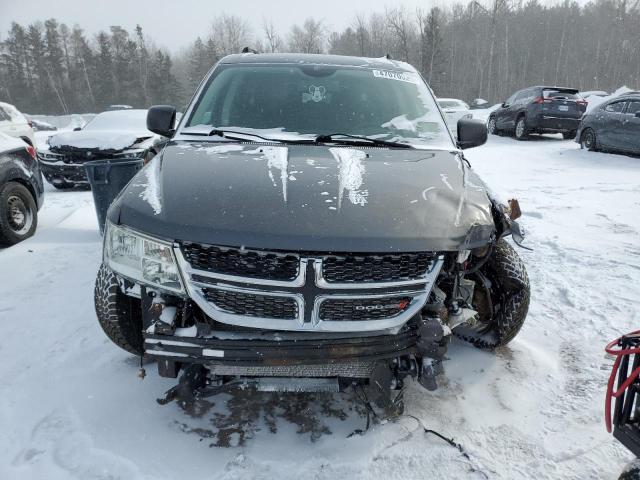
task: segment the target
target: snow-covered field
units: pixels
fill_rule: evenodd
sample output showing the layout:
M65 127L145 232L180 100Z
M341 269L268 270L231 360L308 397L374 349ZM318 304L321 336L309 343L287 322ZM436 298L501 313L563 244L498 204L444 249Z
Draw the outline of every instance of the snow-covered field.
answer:
M631 457L604 429L602 409L605 384L611 363L602 352L605 342L640 325L637 304L640 278L640 159L581 151L577 144L549 136L525 142L493 137L486 146L469 151L467 157L499 195L519 198L532 252L519 250L528 265L532 286L532 304L525 328L511 345L494 355L454 342L449 352L444 385L432 394L412 384L407 392L406 413L420 418L426 426L456 439L468 454L468 458L433 435L426 435L413 417L405 416L394 422L375 426L363 435L348 435L366 425L360 409L350 395L237 394L214 397L198 418L186 414L175 403L160 407L155 400L175 382L157 377L154 365L147 365L147 378L139 380L137 360L115 347L104 336L94 316L92 295L94 276L100 261L100 243L90 191L58 192L49 187L35 238L0 252L0 429L0 479L289 479L461 479L614 479Z

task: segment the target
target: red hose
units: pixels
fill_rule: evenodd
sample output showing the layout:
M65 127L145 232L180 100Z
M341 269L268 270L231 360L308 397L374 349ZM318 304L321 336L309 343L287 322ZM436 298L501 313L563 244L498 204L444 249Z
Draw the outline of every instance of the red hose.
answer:
M616 357L608 382L605 403L605 419L607 431L611 434L612 428L611 405L613 398L619 398L624 392L634 381L640 374L640 367L636 368L620 386L614 391L614 386L619 367L622 360L623 356L634 354L640 354L640 347L623 349L621 348L615 349L621 346L622 339L634 336L640 337L640 329L625 335L609 343L604 349L607 353Z

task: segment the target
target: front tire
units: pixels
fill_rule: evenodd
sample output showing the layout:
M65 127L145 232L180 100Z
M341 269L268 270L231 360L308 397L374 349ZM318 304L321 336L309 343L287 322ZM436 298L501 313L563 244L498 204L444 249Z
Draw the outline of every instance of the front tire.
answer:
M95 310L100 325L109 339L121 348L128 352L139 356L143 354L142 316L140 300L125 295L121 290L116 277L110 269L101 264L97 276L94 293Z
M524 264L511 245L502 239L496 245L490 257L475 277L476 285L473 302L473 306L478 312L478 322L473 326L461 326L453 330L456 336L470 343L478 348L491 350L505 345L511 341L518 333L522 327L527 316L530 298L530 286L528 276Z
M9 182L0 188L0 245L11 246L30 237L35 233L37 226L37 207L34 198L29 190L22 184L15 182Z
M581 135L580 142L581 148L591 151L597 151L597 144L596 135L592 128L588 128L583 131Z
M524 116L522 116L517 119L516 123L515 132L515 138L518 140L526 140L528 135L528 132L526 124L526 120Z

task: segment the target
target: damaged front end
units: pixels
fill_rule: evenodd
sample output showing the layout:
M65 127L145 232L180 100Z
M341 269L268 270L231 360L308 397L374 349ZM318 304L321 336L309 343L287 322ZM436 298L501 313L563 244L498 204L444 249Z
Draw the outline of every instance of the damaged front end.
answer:
M513 250L502 238L517 224L502 210L495 209L510 230L502 229L487 246L457 252L394 254L308 254L237 249L184 242L166 243L111 225L105 237L105 263L101 270L102 288L96 287L96 298L112 290L103 285L116 286L118 296L126 296L140 312L139 330L143 332L138 354L157 360L159 375L175 379L182 372L180 383L168 392L163 402L178 399L184 402L236 388L253 388L263 391L339 391L351 386L359 389L370 404L390 415L402 409L402 391L408 377L415 379L426 389L435 390L449 343L453 334L481 348L494 348L508 342L521 327L528 305L528 281L522 266L520 274L504 283L502 275L513 272ZM136 261L141 264L141 274L134 273ZM130 258L123 260L119 257L124 249Z

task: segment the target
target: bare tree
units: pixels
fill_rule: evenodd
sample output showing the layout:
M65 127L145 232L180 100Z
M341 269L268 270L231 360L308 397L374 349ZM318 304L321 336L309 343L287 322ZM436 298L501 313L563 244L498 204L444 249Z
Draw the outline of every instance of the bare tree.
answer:
M309 53L320 53L324 52L324 47L326 34L326 30L322 22L311 18L307 18L302 27L295 25L292 27L289 38L289 48L292 52Z
M278 33L274 25L272 20L267 21L266 19L263 19L263 29L266 40L266 45L270 53L280 52L282 48L282 39Z

